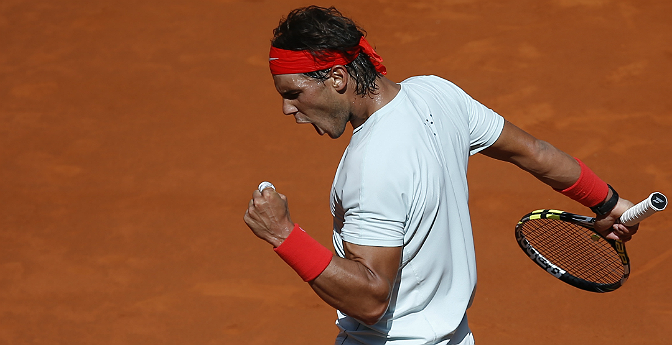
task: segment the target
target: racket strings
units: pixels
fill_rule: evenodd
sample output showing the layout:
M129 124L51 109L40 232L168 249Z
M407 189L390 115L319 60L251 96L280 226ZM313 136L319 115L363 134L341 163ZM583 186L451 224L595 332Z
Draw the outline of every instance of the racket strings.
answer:
M602 284L607 284L618 282L624 275L623 265L618 254L607 241L600 237L598 238L594 232L581 226L560 220L548 219L534 219L523 224L522 232L531 245L535 248L548 260L577 278Z

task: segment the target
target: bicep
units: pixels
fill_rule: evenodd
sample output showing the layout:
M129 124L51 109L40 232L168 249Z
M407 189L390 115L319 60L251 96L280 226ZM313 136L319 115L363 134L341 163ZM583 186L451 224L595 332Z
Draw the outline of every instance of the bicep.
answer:
M537 139L528 133L519 128L508 121L505 121L501 134L494 144L482 151L483 154L489 157L519 165L523 165L527 160L533 160L539 150L542 149L543 142Z
M369 325L376 323L384 314L388 307L399 268L402 254L402 247L384 247L364 246L343 242L346 258L334 257L325 271L309 283L314 291L325 301L342 312L359 320Z
M343 245L346 259L359 263L361 268L367 271L366 273L370 278L386 285L391 289L393 285L399 269L402 253L402 247L385 247L367 246L359 245L344 241Z

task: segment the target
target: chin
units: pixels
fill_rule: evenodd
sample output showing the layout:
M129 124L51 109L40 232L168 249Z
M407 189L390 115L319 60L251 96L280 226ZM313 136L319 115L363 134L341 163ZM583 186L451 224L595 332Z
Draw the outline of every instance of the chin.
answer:
M326 134L328 134L331 139L337 139L341 137L344 132L345 131L340 131L336 133L327 132Z
M327 131L319 129L316 126L316 132L321 136L328 135L330 138L335 139L339 138L343 133L343 131L342 131L335 133L330 132L332 131Z

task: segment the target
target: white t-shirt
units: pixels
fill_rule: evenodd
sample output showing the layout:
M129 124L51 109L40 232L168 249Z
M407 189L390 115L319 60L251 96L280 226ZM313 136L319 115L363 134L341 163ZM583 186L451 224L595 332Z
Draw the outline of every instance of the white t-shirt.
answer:
M337 325L341 330L335 344L438 344L447 342L464 317L476 285L476 266L468 204L467 165L469 156L493 144L503 129L504 119L472 98L451 82L435 76L419 76L403 81L399 92L393 100L368 118L365 123L355 129L338 167L331 191L331 207L334 218L334 245L337 255L344 258L343 241L366 246L392 247L403 246L402 261L388 310L377 324L368 326L338 311Z

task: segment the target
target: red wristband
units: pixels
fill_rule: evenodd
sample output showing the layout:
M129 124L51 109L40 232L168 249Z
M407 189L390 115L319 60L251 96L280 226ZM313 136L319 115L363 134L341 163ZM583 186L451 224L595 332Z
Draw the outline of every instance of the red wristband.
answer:
M577 181L571 186L563 190L556 189L555 190L588 207L592 207L597 205L604 201L608 194L609 189L607 184L602 180L589 168L581 161L577 158L575 158L581 167L581 174Z
M295 270L304 281L310 281L316 278L324 271L330 262L333 256L332 252L307 234L297 223L288 237L284 240L282 244L273 250L287 263L287 264Z

